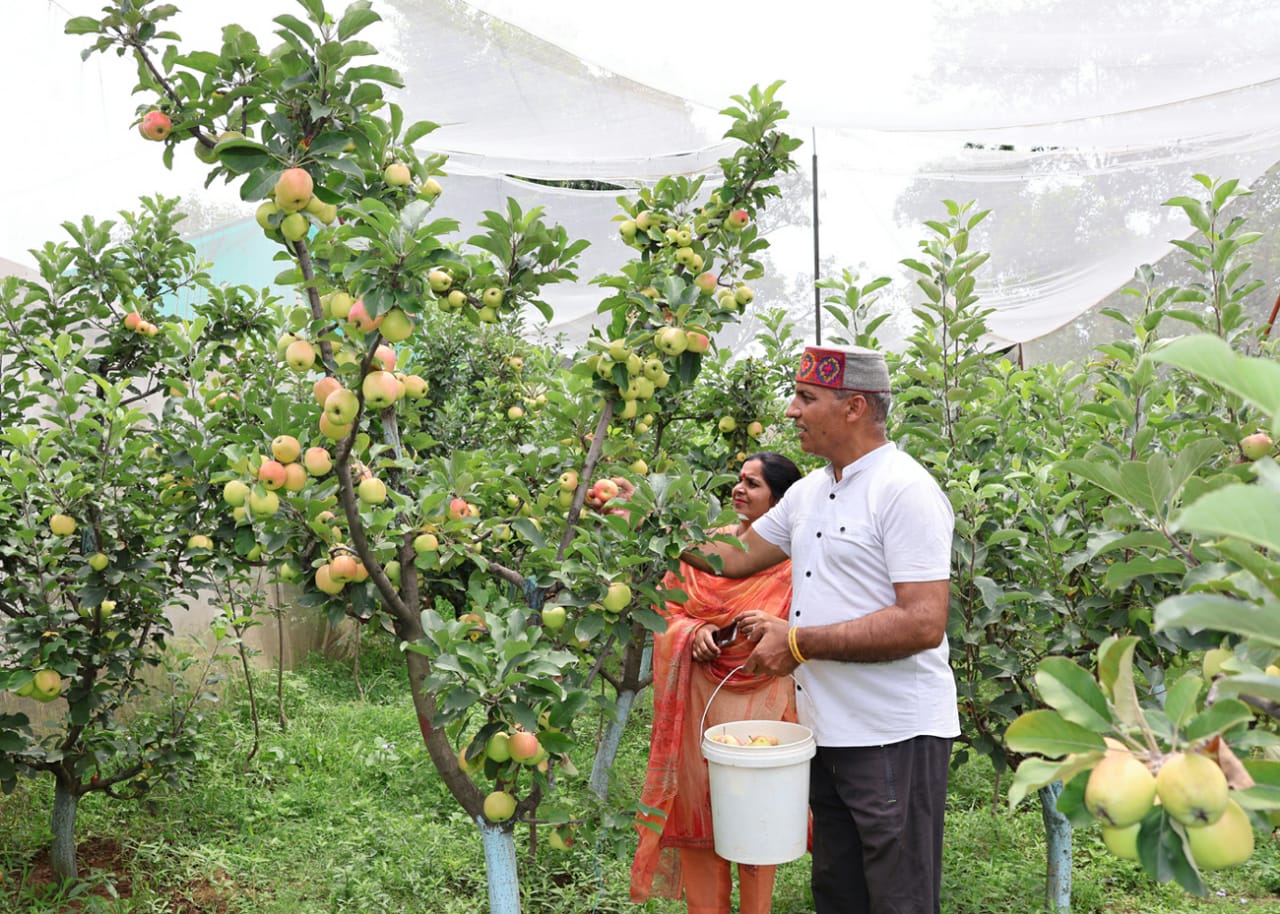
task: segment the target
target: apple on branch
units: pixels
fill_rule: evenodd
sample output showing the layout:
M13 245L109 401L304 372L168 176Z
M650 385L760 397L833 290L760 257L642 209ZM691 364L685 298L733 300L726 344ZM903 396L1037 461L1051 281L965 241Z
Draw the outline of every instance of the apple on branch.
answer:
M139 132L144 138L154 141L164 141L169 135L172 128L171 120L168 115L159 110L151 110L146 113L139 124Z

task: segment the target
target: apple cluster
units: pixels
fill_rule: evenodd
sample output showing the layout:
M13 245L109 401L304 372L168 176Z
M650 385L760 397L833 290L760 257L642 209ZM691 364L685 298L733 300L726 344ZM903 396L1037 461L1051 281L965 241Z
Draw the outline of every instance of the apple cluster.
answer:
M1084 805L1101 825L1104 844L1116 856L1137 861L1139 833L1150 812L1159 804L1164 815L1184 829L1191 858L1200 870L1215 870L1244 863L1254 851L1253 825L1241 806L1231 795L1231 787L1217 760L1204 752L1189 749L1160 755L1134 751L1118 740L1108 737L1105 755L1090 772L1084 792Z
M159 334L159 327L153 323L144 319L140 313L136 311L131 311L123 318L123 324L126 330L142 336L153 337Z
M311 217L325 225L331 225L337 218L337 204L326 203L314 193L314 180L306 168L292 167L282 171L274 186L271 198L264 201L259 205L255 213L256 220L268 238L293 242L301 241L307 237L311 229Z
M57 671L46 667L34 669L32 677L22 686L14 690L14 694L19 697L29 698L42 703L50 702L61 696L64 686L63 679Z
M510 310L516 303L509 301L502 287L490 284L481 284L477 291L469 291L459 282L452 268L438 267L428 272L427 279L430 290L435 294L437 305L443 313L457 313L469 306L474 309L479 322L493 324L499 321L504 305Z

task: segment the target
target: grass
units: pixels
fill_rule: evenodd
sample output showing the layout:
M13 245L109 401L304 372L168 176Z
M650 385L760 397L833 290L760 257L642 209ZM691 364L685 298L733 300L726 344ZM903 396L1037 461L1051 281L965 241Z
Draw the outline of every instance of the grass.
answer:
M342 664L315 658L287 678L288 729L265 725L263 749L246 772L250 732L245 704L234 690L210 721L207 744L187 790L157 789L143 804L120 804L95 795L82 801L77 832L83 857L81 884L60 892L40 869L52 792L48 782L26 782L0 803L0 914L71 912L114 914L373 914L420 911L436 914L487 914L488 902L483 853L474 827L443 789L426 756L395 656L366 651L361 664L367 694L357 699L351 677ZM972 761L955 774L951 783L944 870L944 910L950 914L1043 911L1045 853L1039 807L1026 803L1015 812L992 802L995 781L988 765ZM1194 899L1175 886L1150 883L1132 865L1109 856L1092 828L1075 833L1073 911L1155 914L1231 910L1280 914L1280 844L1259 834L1258 851L1246 866L1209 876L1210 897ZM517 829L523 910L528 914L684 914L684 904L662 899L635 906L627 900L629 857L580 841L568 852L527 856L527 829ZM643 776L649 719L646 703L640 701L619 754L616 777L634 791ZM774 914L810 912L807 857L779 868Z

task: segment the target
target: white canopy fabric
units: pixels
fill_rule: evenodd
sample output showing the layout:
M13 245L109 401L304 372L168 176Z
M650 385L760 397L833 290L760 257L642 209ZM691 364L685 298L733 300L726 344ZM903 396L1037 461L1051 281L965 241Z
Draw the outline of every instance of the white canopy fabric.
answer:
M771 233L770 277L756 284L758 308L785 306L811 325L813 308L812 162L817 151L822 275L856 268L864 277L894 276L881 301L896 314L885 337L906 334L918 295L899 260L916 255L925 219L942 218L944 198L993 210L972 243L993 253L979 284L996 345L1035 340L1071 323L1129 280L1135 266L1165 256L1169 239L1190 234L1180 211L1161 204L1174 195L1204 193L1190 176L1200 173L1254 183L1280 158L1280 5L1271 0L904 0L882 7L801 0L781 6L753 0L698 5L655 0L638 7L573 0L373 0L386 20L369 37L386 50L408 83L398 98L410 116L442 125L418 145L451 154L443 206L468 225L478 213L462 207L512 194L593 241L582 276L614 268L628 252L615 238L613 195L539 187L513 178L596 179L630 186L668 174L713 174L727 121L717 113L735 95L782 78L788 130L805 141L783 200L761 223ZM94 14L102 0L18 0L17 25L6 28L1 52L33 47L79 71L62 92L86 94L104 110L128 89L133 69L113 56L78 63L83 40L58 35L68 16ZM226 0L217 4L191 3L173 23L192 49L217 47L217 24L233 20L256 30L267 47L270 16L296 9L289 0ZM549 298L558 314L550 329L580 338L594 313L599 292L585 283ZM210 205L206 226L250 208L198 191ZM155 169L154 152L135 136L129 155ZM14 248L10 230L0 254L16 260L43 235ZM135 98L108 122L118 135L130 121ZM101 188L110 165L81 186L80 199ZM3 169L5 185L28 180L12 167ZM184 175L196 176L194 159L179 163ZM59 220L85 210L66 203ZM50 147L70 141L66 132L49 138ZM45 161L36 136L31 161Z

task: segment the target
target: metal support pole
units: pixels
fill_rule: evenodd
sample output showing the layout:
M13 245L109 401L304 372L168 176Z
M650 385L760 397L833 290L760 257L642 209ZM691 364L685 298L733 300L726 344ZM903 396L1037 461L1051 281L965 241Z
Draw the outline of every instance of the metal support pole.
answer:
M819 230L819 205L818 160L816 145L816 128L812 128L811 142L813 147L812 164L812 188L813 232L813 267L815 322L815 343L820 346L822 341L821 298L821 291L818 286L820 275Z

